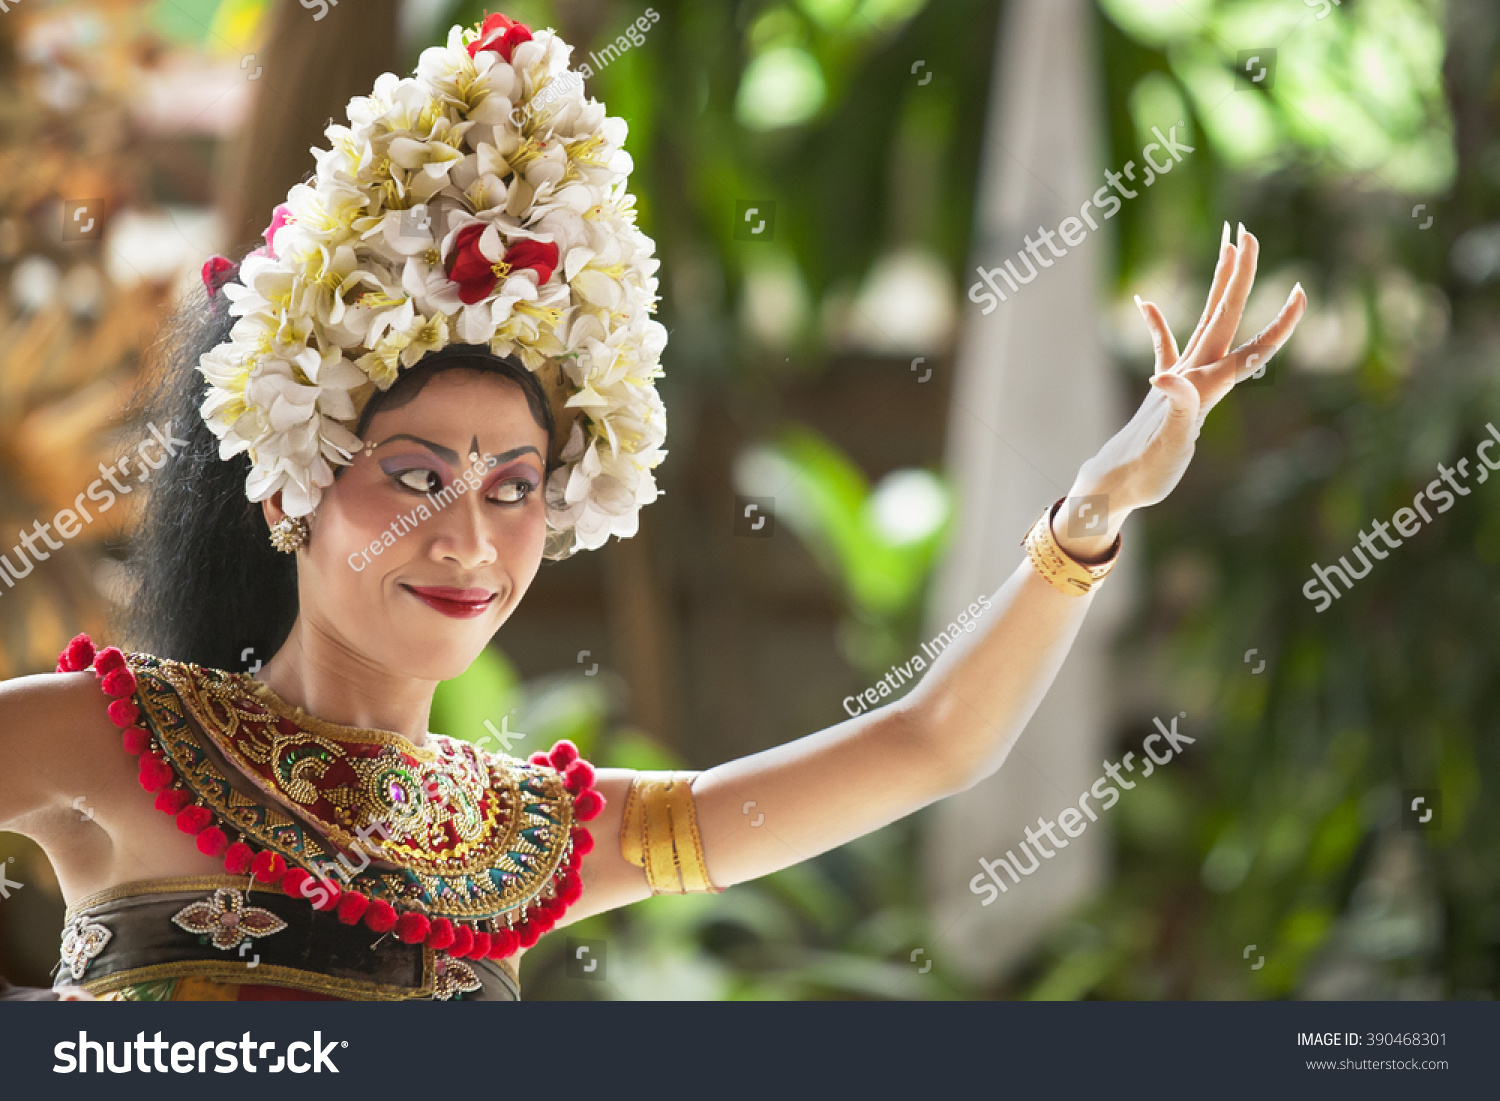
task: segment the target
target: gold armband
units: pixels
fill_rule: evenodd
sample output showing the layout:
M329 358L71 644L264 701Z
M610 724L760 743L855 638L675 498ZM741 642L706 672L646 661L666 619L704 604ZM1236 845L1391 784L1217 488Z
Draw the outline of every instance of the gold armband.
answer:
M1117 561L1121 545L1121 536L1117 536L1106 558L1096 563L1081 563L1066 553L1058 542L1052 528L1052 519L1066 498L1059 498L1033 525L1023 542L1035 570L1059 591L1071 595L1084 595L1099 585Z
M653 894L722 891L710 879L703 855L703 847L697 824L691 783L700 773L680 771L642 772L636 774L628 793L623 813L620 839L622 854L628 862L643 868Z

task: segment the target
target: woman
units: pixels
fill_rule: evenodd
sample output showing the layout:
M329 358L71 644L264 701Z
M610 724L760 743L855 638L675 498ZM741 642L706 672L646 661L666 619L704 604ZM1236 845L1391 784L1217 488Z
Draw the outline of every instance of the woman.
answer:
M1125 517L1164 498L1182 476L1206 412L1286 342L1306 306L1300 286L1266 331L1230 350L1256 271L1256 238L1226 230L1205 311L1181 353L1158 308L1140 304L1157 350L1153 388L1132 420L1079 470L1069 497L1108 495L1108 530L1088 537L1059 534L1049 508L1027 536L1028 557L993 596L986 627L950 647L906 698L791 743L698 773L650 774L590 767L567 742L520 762L428 731L435 685L464 671L518 606L542 560L634 534L638 509L651 500L666 424L653 384L666 334L648 316L656 293L651 243L634 228L621 123L583 99L557 38L496 15L423 55L415 80L382 77L373 96L350 103L350 127L331 126L314 182L293 189L258 250L237 267L217 257L204 268L210 299L184 308L154 411L176 450L156 473L135 545L134 654L74 639L53 673L0 684L0 827L32 836L49 855L70 908L56 988L66 997L250 1000L276 998L518 998L515 959L549 929L659 893L725 889L839 845L979 781L998 768L1051 682L1118 548ZM254 676L226 673L248 652L272 654ZM752 830L740 809L752 799L776 830ZM72 808L81 792L95 813L85 822Z

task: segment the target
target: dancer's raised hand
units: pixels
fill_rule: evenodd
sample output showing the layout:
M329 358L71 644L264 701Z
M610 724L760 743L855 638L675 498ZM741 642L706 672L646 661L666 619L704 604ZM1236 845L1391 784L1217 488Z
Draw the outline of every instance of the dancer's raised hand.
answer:
M1157 305L1136 299L1151 332L1156 357L1152 388L1133 418L1081 468L1068 497L1107 496L1108 530L1087 537L1061 538L1065 549L1084 558L1104 554L1129 512L1162 501L1180 481L1194 452L1196 438L1206 415L1238 382L1260 371L1291 335L1306 308L1306 295L1298 283L1278 316L1255 337L1230 350L1255 278L1259 247L1256 238L1240 225L1238 241L1231 244L1226 223L1218 262L1203 313L1185 348L1179 353L1175 338Z

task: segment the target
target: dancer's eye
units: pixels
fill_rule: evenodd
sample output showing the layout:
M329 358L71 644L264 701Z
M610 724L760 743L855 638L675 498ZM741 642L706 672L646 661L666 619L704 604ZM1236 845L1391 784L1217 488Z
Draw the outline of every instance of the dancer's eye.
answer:
M491 493L489 499L502 504L521 504L535 491L536 487L530 480L523 478L515 478L497 483Z
M393 474L397 482L407 488L420 493L427 494L435 493L441 489L441 480L437 473L425 468L417 468L406 471L397 472Z

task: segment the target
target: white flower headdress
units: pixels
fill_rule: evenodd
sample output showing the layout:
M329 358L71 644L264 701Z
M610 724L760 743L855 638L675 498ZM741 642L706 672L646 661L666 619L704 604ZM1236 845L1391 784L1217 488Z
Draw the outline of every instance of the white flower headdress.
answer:
M330 150L317 150L316 178L292 188L257 249L237 268L218 256L203 267L211 297L222 285L235 320L229 340L201 357L198 368L210 384L201 411L226 459L246 451L253 463L245 491L257 503L280 491L286 514L305 517L362 443L352 434L366 401L427 355L451 344L484 345L495 355L515 357L540 380L557 420L546 487L547 557L558 558L636 533L639 509L658 496L652 471L665 455L665 410L655 387L667 331L653 318L657 286L654 242L635 227L625 120L609 117L567 67L571 48L550 30L534 31L497 13L476 28L452 27L445 46L424 50L413 78L383 73L370 96L350 100L347 126L329 125Z

